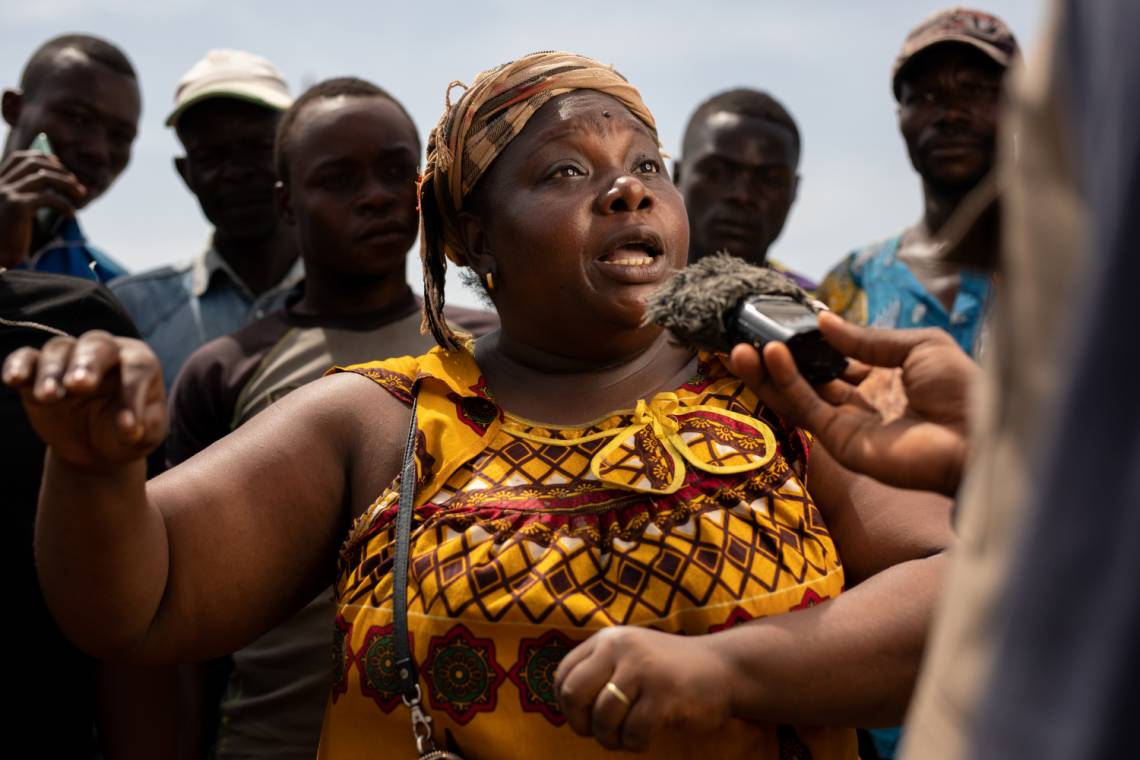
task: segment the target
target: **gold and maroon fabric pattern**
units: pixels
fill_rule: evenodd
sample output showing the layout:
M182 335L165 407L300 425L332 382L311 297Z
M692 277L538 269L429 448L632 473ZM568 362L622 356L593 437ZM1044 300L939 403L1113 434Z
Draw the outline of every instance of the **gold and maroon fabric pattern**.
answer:
M582 426L555 426L519 419L494 404L470 354L436 350L425 356L352 367L403 400L418 386L420 440L408 594L410 637L439 742L449 742L467 758L492 757L610 757L599 745L570 733L554 699L553 674L564 653L604 626L640 625L684 635L710 634L749 620L815 605L842 592L843 569L830 534L804 483L810 440L769 415L751 392L712 355L701 355L697 376L683 386ZM400 703L393 666L391 570L398 491L395 483L358 519L342 551L337 593L336 683L326 717L322 757L357 757L378 746L411 755L406 712ZM855 758L854 734L842 729L760 726L735 721L717 736L665 736L654 757L690 757L699 752L723 758Z

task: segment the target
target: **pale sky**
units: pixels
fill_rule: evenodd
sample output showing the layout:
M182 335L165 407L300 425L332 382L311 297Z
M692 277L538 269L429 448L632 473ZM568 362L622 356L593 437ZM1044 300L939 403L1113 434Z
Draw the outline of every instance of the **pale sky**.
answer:
M210 48L242 48L270 58L285 74L295 93L328 76L356 75L376 82L404 102L424 137L442 112L444 88L452 80L470 81L478 71L536 50L565 49L612 63L638 88L656 117L665 149L676 154L685 122L697 104L712 93L737 86L764 88L784 104L798 122L803 139L800 194L783 234L771 250L774 259L817 278L854 247L893 234L919 217L921 193L898 132L888 78L892 61L908 30L945 3L928 0L705 0L701 2L512 2L507 0L443 1L395 4L384 0L305 2L257 0L0 0L0 86L14 86L27 56L44 40L61 33L86 32L106 37L126 50L140 74L145 109L130 166L106 195L80 216L89 238L134 272L191 257L204 248L210 231L193 197L183 186L170 161L181 150L172 131L163 126L178 78ZM1031 48L1042 28L1045 4L1039 0L992 0L983 7L1008 22L1024 48ZM475 298L456 281L448 283L451 302L474 304ZM408 279L421 290L418 256L409 257Z

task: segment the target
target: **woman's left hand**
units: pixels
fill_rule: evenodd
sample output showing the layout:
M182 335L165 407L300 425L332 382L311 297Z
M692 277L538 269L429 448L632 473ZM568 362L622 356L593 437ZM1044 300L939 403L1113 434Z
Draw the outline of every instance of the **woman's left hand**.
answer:
M569 653L558 668L555 689L562 710L573 730L583 736L594 736L605 748L644 752L665 728L678 733L703 733L719 728L731 715L731 692L732 674L724 659L701 637L688 637L630 626L603 629Z

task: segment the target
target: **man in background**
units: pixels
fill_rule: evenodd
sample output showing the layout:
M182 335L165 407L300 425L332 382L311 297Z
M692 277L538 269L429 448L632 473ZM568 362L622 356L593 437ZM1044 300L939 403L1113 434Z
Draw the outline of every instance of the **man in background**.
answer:
M282 118L277 143L280 209L284 228L296 237L306 271L305 280L278 310L223 339L208 343L190 357L173 390L167 458L171 467L191 457L295 389L322 376L331 366L425 352L433 343L431 336L420 334L421 305L406 280L406 257L418 232L416 186L421 148L416 127L402 105L379 87L355 78L327 80L306 91ZM329 666L333 613L331 592L327 589L291 618L232 656L233 668L221 705L216 758L311 758L315 754L333 674ZM446 313L452 323L478 336L498 326L495 316L486 312L449 308Z
M933 15L909 33L893 68L892 85L898 108L899 126L912 163L923 184L923 218L899 234L854 251L829 272L816 295L832 309L854 323L892 328L937 327L949 332L966 352L975 356L987 301L991 292L991 276L967 270L941 256L938 234L964 198L987 177L993 167L1002 82L1008 66L1019 54L1015 38L1001 19L979 11L954 8Z
M186 154L174 159L174 166L214 229L209 247L189 261L144 272L116 282L112 288L138 326L142 336L162 362L166 387L170 389L181 365L196 347L229 333L279 307L289 289L303 276L292 235L279 223L273 200L274 187L273 146L278 120L292 101L283 76L270 62L251 53L235 50L212 50L189 70L176 87L174 108L165 123L174 128Z
M675 162L674 179L685 201L690 223L690 262L723 250L756 265L767 265L786 274L807 290L813 290L816 284L768 259L768 250L781 233L796 194L799 180L800 136L797 125L785 108L767 93L744 87L716 94L698 106L685 128L681 157Z
M4 89L0 109L9 130L0 162L0 266L72 275L105 282L125 274L125 268L88 243L75 215L103 194L128 165L140 115L141 99L135 69L122 51L110 42L88 35L64 35L45 42L29 57L16 88ZM47 137L47 144L37 139L41 134Z

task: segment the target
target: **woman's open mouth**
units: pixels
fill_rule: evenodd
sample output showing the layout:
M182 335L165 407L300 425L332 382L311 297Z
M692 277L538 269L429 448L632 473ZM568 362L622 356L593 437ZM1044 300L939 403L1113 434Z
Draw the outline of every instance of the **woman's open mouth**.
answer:
M636 228L621 232L608 241L605 248L608 252L596 259L600 269L610 277L619 281L629 283L655 282L669 266L668 258L665 254L665 245L660 235L648 228Z
M600 260L602 263L621 266L646 266L651 265L660 252L646 245L631 244L617 249Z

